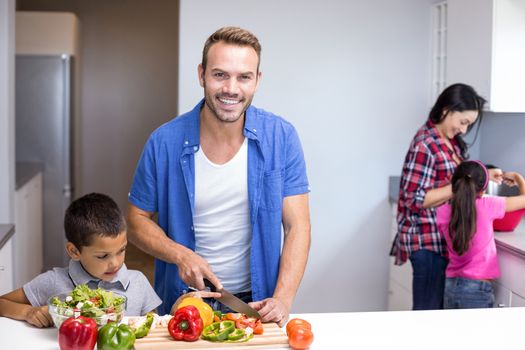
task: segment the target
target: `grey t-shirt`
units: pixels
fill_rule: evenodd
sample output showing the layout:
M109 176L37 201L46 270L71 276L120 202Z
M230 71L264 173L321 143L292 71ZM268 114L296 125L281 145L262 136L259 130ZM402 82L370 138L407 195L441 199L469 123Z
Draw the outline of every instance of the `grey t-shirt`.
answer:
M82 284L86 284L93 289L100 288L125 295L127 299L125 316L135 316L144 315L148 312L158 307L162 302L151 286L149 282L142 272L134 270L128 270L124 264L113 280L108 282L96 278L87 273L78 261L70 260L68 268L55 268L39 275L23 286L24 293L32 306L42 306L46 305L49 298L58 294L64 293L68 293L73 290L76 285Z

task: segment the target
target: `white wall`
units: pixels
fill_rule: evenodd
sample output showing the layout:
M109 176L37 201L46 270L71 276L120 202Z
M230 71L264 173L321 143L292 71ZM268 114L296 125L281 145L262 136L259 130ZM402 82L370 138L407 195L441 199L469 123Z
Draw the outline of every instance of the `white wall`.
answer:
M485 162L501 167L504 171L516 171L525 175L525 163L523 160L523 151L525 148L525 136L523 132L525 129L525 113L487 113L481 127L481 133L483 142L480 148L480 159Z
M296 126L303 143L312 190L310 197L313 241L307 270L293 309L297 312L385 310L387 294L390 213L387 195L389 175L399 175L406 150L415 131L426 119L429 107L430 89L430 31L431 21L430 0L377 0L369 1L347 0L308 1L294 0L284 1L208 0L180 0L180 49L179 112L191 109L203 95L197 79L197 65L200 61L203 43L211 33L223 25L237 25L253 31L261 41L263 79L253 104L283 116Z
M80 100L77 106L80 117L77 116L75 132L75 198L94 191L109 194L124 210L127 205L127 196L138 159L149 135L153 130L176 115L177 106L178 2L171 0L156 0L153 7L151 1L145 0L108 1L104 0L55 0L51 1L31 0L20 1L19 11L64 11L74 13L80 20L79 45L81 62L77 61L79 73L78 90Z
M9 0L5 1L0 1L0 223L14 223L14 213L13 209L14 199L15 178L14 145L14 78L15 38L15 0Z

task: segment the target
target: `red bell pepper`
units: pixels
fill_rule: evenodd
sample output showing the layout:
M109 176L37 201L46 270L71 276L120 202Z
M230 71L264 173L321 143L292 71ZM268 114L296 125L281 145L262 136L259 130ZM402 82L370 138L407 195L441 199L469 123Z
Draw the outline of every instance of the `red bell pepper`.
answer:
M58 336L59 345L61 350L93 350L94 347L97 340L97 323L91 318L80 316L76 318L72 317L65 320L61 325L59 329Z
M175 340L194 341L198 340L201 334L203 327L203 323L198 310L194 305L188 305L177 310L173 317L168 324L168 330L170 334Z

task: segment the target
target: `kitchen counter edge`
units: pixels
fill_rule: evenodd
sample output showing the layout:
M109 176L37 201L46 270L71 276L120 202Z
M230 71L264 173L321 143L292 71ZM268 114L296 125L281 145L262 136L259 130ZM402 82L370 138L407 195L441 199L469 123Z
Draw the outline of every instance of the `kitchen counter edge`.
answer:
M36 162L16 162L15 185L15 190L19 190L22 187L40 172L43 172L43 164Z
M13 235L15 231L15 226L12 224L0 224L0 249L2 249L5 244Z

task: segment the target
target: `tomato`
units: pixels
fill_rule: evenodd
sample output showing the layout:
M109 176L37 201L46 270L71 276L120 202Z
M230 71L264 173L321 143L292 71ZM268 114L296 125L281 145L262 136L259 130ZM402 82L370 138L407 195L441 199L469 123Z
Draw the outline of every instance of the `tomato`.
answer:
M254 330L254 334L256 335L260 335L264 333L264 329L261 320L257 320L255 324Z
M289 345L294 349L300 350L308 348L312 344L314 336L310 329L304 327L304 325L296 325L291 327L289 335Z
M305 320L297 318L294 318L287 323L286 328L286 332L289 337L290 330L294 327L294 326L299 325L310 330L311 330L311 324Z
M100 302L100 297L98 296L94 297L89 298L89 300L96 306L98 306Z
M255 319L241 318L240 318L235 321L235 327L239 329L245 329L248 327L252 328L253 330L255 327Z

